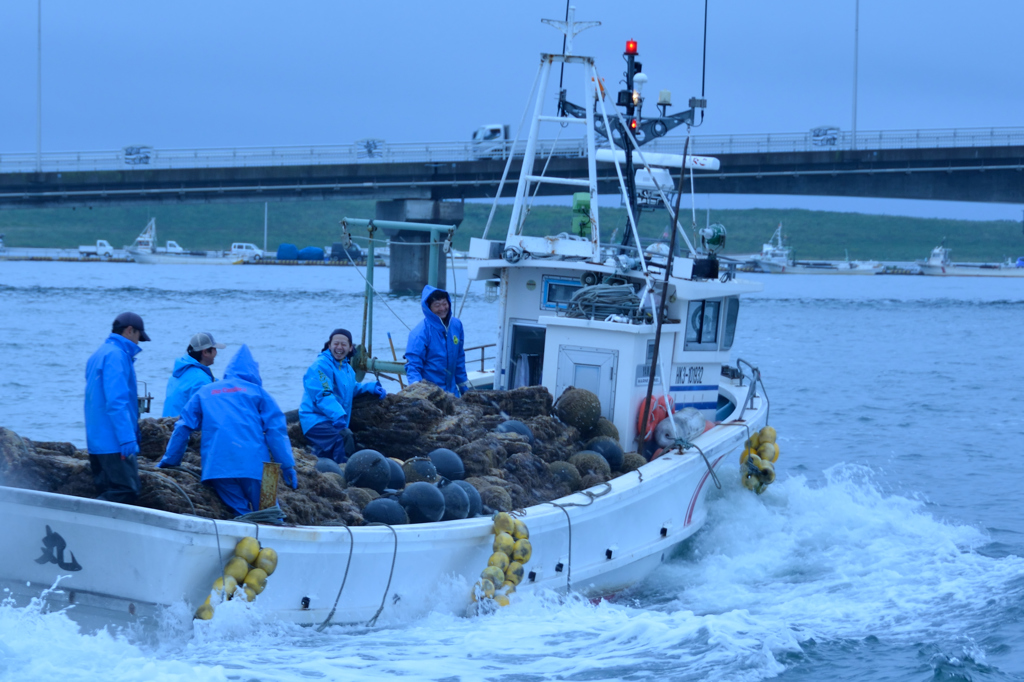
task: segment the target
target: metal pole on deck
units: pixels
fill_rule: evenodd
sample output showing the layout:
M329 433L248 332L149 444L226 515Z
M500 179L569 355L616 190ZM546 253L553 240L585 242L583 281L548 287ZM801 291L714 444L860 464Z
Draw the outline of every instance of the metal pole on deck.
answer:
M438 282L438 266L437 262L438 250L438 239L439 231L435 230L430 230L430 245L428 275L428 284L436 289Z
M264 252L268 251L267 250L267 231L268 221L268 204L269 203L265 202L264 239Z
M641 429L638 435L638 450L646 457L645 449L647 425L652 409L653 386L659 359L659 351L662 328L668 296L668 282L672 271L676 241L677 230L673 228L670 240L670 246L663 283L661 299L656 314L655 340L645 402L642 405L642 411ZM679 185L677 189L675 216L678 216L685 173L685 162L680 171ZM683 156L684 160L688 151L689 137L687 137ZM664 385L663 389L669 394L669 387ZM670 406L666 405L666 410L671 410ZM670 411L668 418L673 418ZM694 171L690 169L691 176Z
M374 236L376 228L372 221L368 225L368 231L369 235L366 274L367 285L366 288L367 307L366 326L366 344L367 354L372 357L373 304L374 254Z

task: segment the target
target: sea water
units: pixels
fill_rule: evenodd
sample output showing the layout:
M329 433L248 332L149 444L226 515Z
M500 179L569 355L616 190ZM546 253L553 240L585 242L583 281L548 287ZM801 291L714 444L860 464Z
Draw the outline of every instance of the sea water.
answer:
M733 354L761 368L781 446L777 481L760 497L740 488L736 461L721 469L722 491L711 491L706 526L643 583L607 602L527 593L494 615L468 618L452 611L441 590L429 612L368 627L331 627L322 632L278 622L255 606L228 604L209 622L194 622L184 603L165 610L155 631L82 626L67 612L0 604L0 680L26 680L431 680L1024 680L1024 520L1020 511L1024 478L1024 386L1019 351L1024 333L1024 280L888 276L754 275L765 284L765 293L744 300ZM361 335L365 283L352 268L163 266L3 262L0 266L0 424L32 439L84 442L82 403L85 361L106 336L113 317L127 309L142 314L152 340L138 357L137 371L161 408L167 374L194 331L207 330L228 344L213 367L218 377L240 343L250 344L268 388L286 410L298 405L302 374L335 326ZM386 295L387 271L377 271L384 304L374 308L374 355L389 358L388 331L400 350L420 313L418 298ZM499 309L472 288L461 313L469 346L493 342ZM455 289L465 290L465 271L456 271Z

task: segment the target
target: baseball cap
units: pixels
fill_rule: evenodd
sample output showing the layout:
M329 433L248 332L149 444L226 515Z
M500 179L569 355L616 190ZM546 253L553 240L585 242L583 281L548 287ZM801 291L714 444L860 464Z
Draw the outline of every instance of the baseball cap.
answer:
M191 337L189 344L195 352L211 348L223 349L227 347L225 344L215 342L214 338L209 332L199 332Z
M144 324L142 319L139 315L132 312L124 312L117 316L113 324L114 327L124 327L131 326L140 332L140 341L147 342L151 340L144 330Z

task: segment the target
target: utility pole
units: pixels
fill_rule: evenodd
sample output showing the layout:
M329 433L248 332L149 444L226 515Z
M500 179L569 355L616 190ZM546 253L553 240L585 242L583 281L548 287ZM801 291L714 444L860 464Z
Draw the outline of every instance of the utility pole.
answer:
M859 27L859 0L855 0L855 26L853 88L852 134L852 139L851 143L852 149L857 150L857 97L858 75Z
M41 147L42 136L41 121L42 97L41 57L42 53L41 20L41 4L42 0L37 0L37 125L36 148L36 172L41 174L42 170Z

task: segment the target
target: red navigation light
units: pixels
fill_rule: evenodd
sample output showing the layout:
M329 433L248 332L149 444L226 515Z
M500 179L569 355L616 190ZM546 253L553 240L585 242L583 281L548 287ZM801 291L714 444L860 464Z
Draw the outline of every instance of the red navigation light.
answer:
M637 55L637 42L634 40L628 40L626 43L625 54L630 55Z
M636 131L638 126L638 122L636 118L631 118L629 122L629 127L632 133Z

